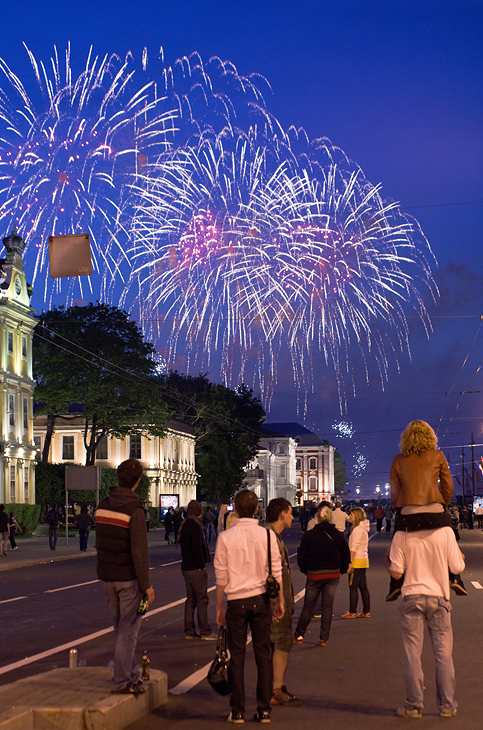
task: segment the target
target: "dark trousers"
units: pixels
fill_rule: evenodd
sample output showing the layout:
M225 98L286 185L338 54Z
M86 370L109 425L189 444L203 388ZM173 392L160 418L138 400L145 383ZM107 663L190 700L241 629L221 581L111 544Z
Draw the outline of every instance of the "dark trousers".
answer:
M327 641L329 637L332 620L334 599L340 578L333 578L325 580L315 580L307 579L306 585L304 605L295 630L295 636L303 636L312 618L319 596L321 596L321 603L322 607L321 612L320 639Z
M59 533L59 526L51 526L53 525L49 526L49 543L50 549L56 550L56 545Z
M384 518L376 518L376 526L377 532L381 532L382 528L382 523Z
M89 534L89 528L79 528L79 533L80 551L87 551L88 540Z
M250 626L257 671L257 709L262 712L270 712L270 702L272 695L272 684L273 680L270 635L272 616L268 596L265 594L243 599L228 601L226 615L228 646L231 655L228 672L231 689L230 704L233 712L245 713L245 699L244 670L246 651L247 631Z
M198 627L201 635L207 635L211 634L211 628L208 619L208 605L209 601L207 593L207 572L203 569L196 569L198 570L182 571L185 580L186 586L187 597L185 605L185 634L194 635L196 632L194 617L195 608L197 611Z
M16 526L14 525L10 525L10 528L9 537L12 550L16 548L15 533L16 535Z
M358 598L358 591L360 591L363 605L362 612L365 613L370 613L370 595L367 587L366 574L366 568L357 568L352 570L352 572L349 576L350 596L350 613L356 613Z

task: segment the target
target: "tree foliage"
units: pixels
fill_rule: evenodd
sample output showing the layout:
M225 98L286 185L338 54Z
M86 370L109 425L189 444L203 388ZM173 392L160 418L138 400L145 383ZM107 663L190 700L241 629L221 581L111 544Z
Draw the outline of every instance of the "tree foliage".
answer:
M103 436L123 438L128 434L165 435L164 423L169 417L169 412L163 399L162 384L155 374L154 347L145 341L140 330L125 312L115 307L99 303L67 308L57 307L38 316L39 324L35 331L33 354L34 376L37 382L34 398L39 407L36 413L45 413L48 417L48 430L42 461L47 460L51 437L58 417L73 411L84 419L84 442L86 450L86 465L94 465L97 445Z
M257 452L259 436L259 427L265 419L265 413L259 400L253 397L253 391L244 385L232 390L223 385L211 383L204 374L196 377L183 375L177 372L172 372L163 378L166 384L166 398L169 406L180 420L194 427L196 439L196 469L199 476L198 487L200 499L227 502L241 486L245 467Z

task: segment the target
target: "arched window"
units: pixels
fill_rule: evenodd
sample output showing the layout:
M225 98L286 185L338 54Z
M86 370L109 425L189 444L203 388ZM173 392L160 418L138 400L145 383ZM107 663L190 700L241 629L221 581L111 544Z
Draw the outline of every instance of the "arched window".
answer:
M313 476L312 476L310 477L309 478L309 490L312 491L317 491L317 477Z
M310 458L309 463L309 467L312 471L313 470L317 469L317 459L315 458Z

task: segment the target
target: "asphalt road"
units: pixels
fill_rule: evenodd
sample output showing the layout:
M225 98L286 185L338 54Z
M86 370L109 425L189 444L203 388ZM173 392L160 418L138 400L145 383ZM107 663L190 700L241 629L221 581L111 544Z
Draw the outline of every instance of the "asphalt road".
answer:
M392 728L408 722L394 716L394 710L404 700L398 605L384 603L389 581L382 561L390 537L382 532L371 539L368 579L372 602L372 618L349 621L338 618L348 607L347 579L342 579L334 606L334 619L328 648L318 647L318 625L313 621L303 645L293 648L287 681L290 690L306 700L302 708L275 707L272 714L273 724L280 728L326 728L335 730L351 728ZM94 556L0 572L0 684L68 664L69 643L78 647L78 659L92 666L106 666L112 655L112 635L102 584L96 580ZM153 667L167 672L170 690L183 693L171 694L168 705L141 721L130 726L129 730L181 730L209 728L225 720L229 711L227 699L218 697L204 680L198 682L195 674L211 661L215 646L210 642L185 642L183 634L184 583L181 575L179 547L162 545L151 550L151 574L156 593L156 602L143 621L138 643L138 654L147 649ZM450 722L454 728L483 729L483 712L481 708L483 653L483 531L462 531L461 547L467 558L467 568L464 578L470 596L453 598L454 653L457 681L458 716L449 720L439 718L435 707L434 664L428 642L424 654L426 681L425 715L417 725L425 730ZM250 646L247 653L247 720L255 710L255 667ZM284 538L291 554L295 553L301 534L296 524ZM304 589L304 581L293 558L293 580L296 594ZM210 592L210 616L214 630L214 594ZM209 566L209 585L214 586L213 568ZM297 604L296 619L301 609L302 599Z

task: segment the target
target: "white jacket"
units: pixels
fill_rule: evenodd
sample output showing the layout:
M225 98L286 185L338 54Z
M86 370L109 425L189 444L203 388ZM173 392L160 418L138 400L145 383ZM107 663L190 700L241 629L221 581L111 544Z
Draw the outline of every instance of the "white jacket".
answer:
M368 567L369 563L368 556L368 534L370 530L370 523L367 519L352 528L349 538L349 547L351 552L352 562L352 567L357 568Z

